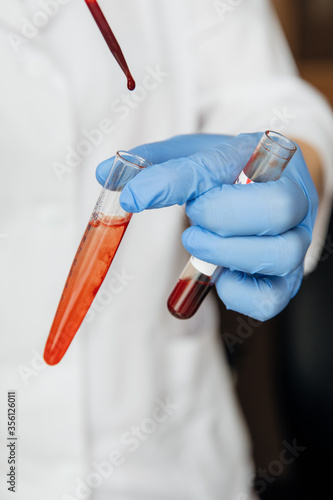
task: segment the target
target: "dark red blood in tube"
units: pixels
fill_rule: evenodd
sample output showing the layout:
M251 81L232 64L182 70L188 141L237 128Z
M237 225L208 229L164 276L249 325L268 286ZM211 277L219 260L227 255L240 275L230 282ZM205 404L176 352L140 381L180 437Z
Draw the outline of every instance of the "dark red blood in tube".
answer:
M179 319L187 319L193 316L208 293L213 285L214 283L191 280L179 280L169 297L167 305L169 310L172 315Z
M129 90L135 90L135 82L131 74L124 56L120 47L105 17L96 0L85 0L86 5L87 5L99 28L110 50L114 56L119 65L123 71L127 78L127 86Z

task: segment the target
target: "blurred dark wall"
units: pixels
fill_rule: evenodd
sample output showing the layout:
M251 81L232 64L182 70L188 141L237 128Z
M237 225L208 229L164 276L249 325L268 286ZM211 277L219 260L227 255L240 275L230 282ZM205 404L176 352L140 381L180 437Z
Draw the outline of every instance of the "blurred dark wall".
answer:
M333 106L333 0L273 0L274 6L278 14L289 44L298 65L301 76L319 89L329 100Z

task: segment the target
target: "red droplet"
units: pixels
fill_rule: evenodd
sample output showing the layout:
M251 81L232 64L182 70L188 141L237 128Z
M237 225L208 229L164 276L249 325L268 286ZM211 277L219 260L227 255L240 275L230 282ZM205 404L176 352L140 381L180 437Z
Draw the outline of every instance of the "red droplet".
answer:
M132 76L129 76L127 79L127 88L131 91L135 90L136 84Z

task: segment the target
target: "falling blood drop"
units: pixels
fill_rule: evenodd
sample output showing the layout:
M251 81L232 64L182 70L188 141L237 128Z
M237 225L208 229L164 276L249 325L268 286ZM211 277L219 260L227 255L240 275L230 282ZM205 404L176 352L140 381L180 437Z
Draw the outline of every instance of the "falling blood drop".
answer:
M127 88L131 91L133 91L134 90L136 85L134 79L130 75L127 79Z

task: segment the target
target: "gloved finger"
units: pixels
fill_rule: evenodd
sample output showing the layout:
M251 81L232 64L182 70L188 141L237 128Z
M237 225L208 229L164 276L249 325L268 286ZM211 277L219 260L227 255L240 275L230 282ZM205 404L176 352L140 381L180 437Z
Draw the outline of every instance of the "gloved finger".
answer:
M258 141L258 134L242 134L225 143L221 147L206 150L184 158L178 158L147 168L127 184L121 193L120 200L122 208L130 212L138 212L148 208L161 208L176 204L183 205L186 201L194 198L214 187L225 183L232 184L249 159Z
M214 188L186 204L186 212L193 224L198 225L222 236L247 235L273 235L282 233L299 224L307 215L309 208L309 202L302 188L294 181L287 177L281 177L279 181L264 183L255 183L247 185L224 185L220 188Z
M189 156L199 151L206 149L213 148L232 138L232 136L224 136L217 134L190 134L186 135L178 135L167 140L138 146L130 150L130 152L138 155L154 164L163 163L171 159ZM96 178L100 184L104 185L114 161L114 156L99 164L96 170Z
M183 135L178 135L167 140L138 146L132 149L131 152L148 159L151 163L156 164L164 163L169 160L181 157L187 157L206 149L214 148L232 139L232 136L226 136L218 134L185 134Z
M248 236L222 237L217 235L198 226L192 226L184 231L182 238L184 246L189 253L202 260L227 268L253 274L260 273L273 276L285 276L300 266L303 261L311 240L311 236L308 230L302 226L298 226L282 234L275 236Z
M301 284L303 273L303 267L301 266L292 273L285 277L274 276L270 277L259 275L248 275L238 271L232 271L225 268L216 283L217 293L228 309L236 311L261 321L265 321L275 316L284 309L291 299L297 292Z
M291 162L287 166L283 173L283 177L289 178L295 181L304 191L309 201L309 211L306 220L303 222L309 224L309 226L313 228L317 214L318 204L319 201L317 192L309 171L306 164L301 151L299 147Z

